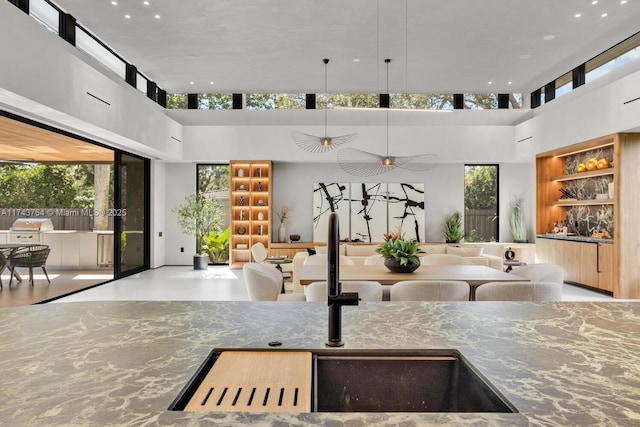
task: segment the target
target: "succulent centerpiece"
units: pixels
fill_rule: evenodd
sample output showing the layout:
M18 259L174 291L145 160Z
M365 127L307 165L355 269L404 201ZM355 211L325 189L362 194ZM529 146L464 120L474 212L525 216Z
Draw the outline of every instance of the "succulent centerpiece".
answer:
M385 260L385 265L390 271L400 273L410 273L416 270L420 265L420 260L418 255L423 253L422 249L418 246L418 241L405 239L401 233L390 233L384 235L384 242L376 250Z

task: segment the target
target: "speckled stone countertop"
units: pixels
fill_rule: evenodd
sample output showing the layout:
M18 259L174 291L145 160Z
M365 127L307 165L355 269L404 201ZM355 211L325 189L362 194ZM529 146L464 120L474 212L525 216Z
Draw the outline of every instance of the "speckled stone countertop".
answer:
M535 238L540 238L562 240L573 241L591 243L613 243L613 239L607 239L591 237L584 236L570 235L565 235L561 233L548 233L546 234L537 234Z
M327 308L325 303L265 302L93 302L42 305L0 310L0 426L129 426L272 425L300 425L319 424L363 426L374 425L564 425L640 425L640 303L546 303L476 302L442 303L401 302L367 303L343 309L343 338L347 349L457 349L521 411L514 414L460 413L314 413L310 414L186 413L166 409L214 347L265 348L270 340L281 340L284 348L322 349L327 336Z

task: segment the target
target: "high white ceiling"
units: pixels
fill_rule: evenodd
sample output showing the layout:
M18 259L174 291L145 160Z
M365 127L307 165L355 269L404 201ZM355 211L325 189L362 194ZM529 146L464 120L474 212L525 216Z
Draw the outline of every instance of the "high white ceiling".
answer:
M640 0L564 0L228 0L148 0L118 0L115 6L111 0L54 0L60 7L169 93L235 92L321 93L324 89L324 57L331 60L328 69L328 91L347 93L386 93L387 77L384 58L392 58L389 68L389 92L472 92L531 92L640 30Z

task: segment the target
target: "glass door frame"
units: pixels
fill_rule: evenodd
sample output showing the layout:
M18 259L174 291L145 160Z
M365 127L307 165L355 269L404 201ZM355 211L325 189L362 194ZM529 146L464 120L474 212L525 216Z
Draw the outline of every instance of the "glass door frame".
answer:
M122 270L122 262L121 239L123 228L123 216L114 216L114 279L119 279L150 269L150 228L151 224L150 217L150 197L151 193L150 176L150 159L130 153L122 150L114 149L114 212L122 211L123 207L122 192L123 156L135 157L142 160L144 166L143 203L144 216L143 227L143 260L142 265L131 269Z

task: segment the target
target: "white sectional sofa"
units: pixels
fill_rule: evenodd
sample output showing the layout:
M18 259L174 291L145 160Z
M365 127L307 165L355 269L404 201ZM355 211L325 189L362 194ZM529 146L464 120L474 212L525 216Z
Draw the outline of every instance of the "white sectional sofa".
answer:
M503 271L503 265L505 245L497 243L468 243L456 244L434 243L425 243L420 246L427 256L430 254L444 254L448 253L462 256L471 260L474 264L486 266ZM365 259L369 256L376 254L376 249L379 244L341 244L339 251L340 255L345 255L352 259L356 265L363 265ZM293 288L294 292L304 292L304 287L300 285L300 273L305 260L310 254L306 252L297 252L293 259L292 276ZM326 254L327 247L318 245L315 248L317 254Z

